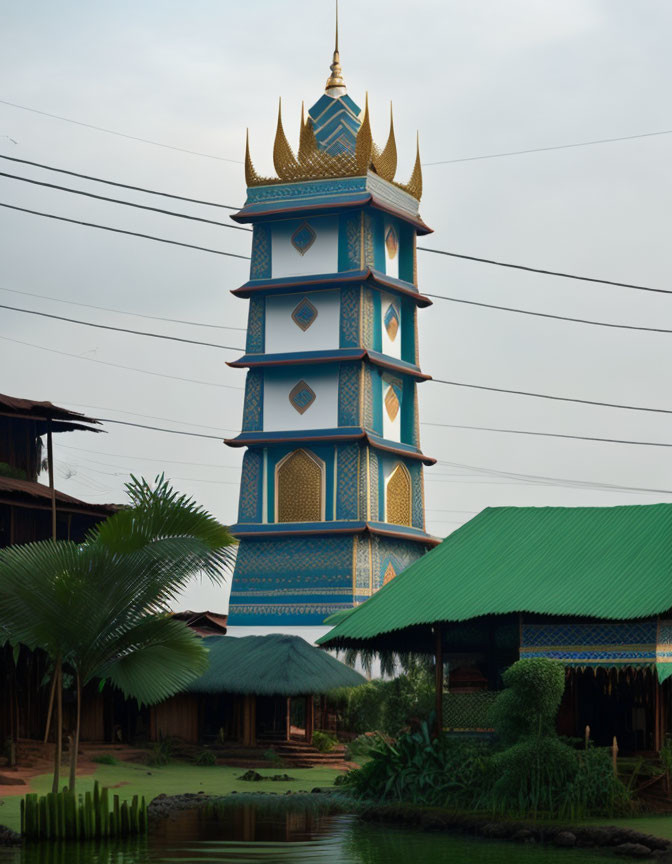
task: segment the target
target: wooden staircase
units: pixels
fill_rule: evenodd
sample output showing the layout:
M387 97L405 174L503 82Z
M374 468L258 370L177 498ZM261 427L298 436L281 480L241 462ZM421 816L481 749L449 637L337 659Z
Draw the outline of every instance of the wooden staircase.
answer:
M321 752L311 745L299 740L274 742L273 747L277 754L289 767L300 768L311 768L315 767L328 768L345 768L345 746L337 743L332 751L326 752Z

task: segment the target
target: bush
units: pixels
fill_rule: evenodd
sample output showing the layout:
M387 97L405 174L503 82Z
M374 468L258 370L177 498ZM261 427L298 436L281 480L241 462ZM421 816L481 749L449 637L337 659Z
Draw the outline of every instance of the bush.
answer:
M203 767L212 766L216 765L216 759L215 754L210 750L205 748L199 752L195 760L196 764Z
M345 761L360 762L360 763L369 759L372 751L380 736L373 734L365 734L357 737L346 745L344 757Z
M357 797L379 800L401 801L438 806L469 806L482 788L485 776L484 745L477 742L461 741L444 737L432 740L427 722L423 722L418 732L404 734L395 743L379 737L370 752L371 760L361 768L350 772L346 777L346 784Z
M91 761L98 764L113 765L118 764L118 760L111 754L105 753L96 754L91 757Z
M334 736L322 731L317 730L313 732L312 744L317 750L323 753L329 752L333 750L338 740Z
M161 738L153 744L147 759L147 764L152 767L159 767L167 765L171 760L173 752L173 746L172 741L168 738Z
M519 660L506 670L502 677L505 688L498 696L490 712L491 720L499 739L503 743L512 744L528 735L555 735L555 721L565 687L565 674L563 665L559 662L540 658Z
M272 763L279 766L283 764L283 761L275 749L270 748L263 752L263 759Z
M423 722L418 732L402 734L395 742L377 735L370 750L370 762L346 775L345 786L358 798L406 802L522 816L539 814L564 818L578 818L627 812L631 807L630 792L614 774L609 751L592 748L579 750L556 735L554 723L564 688L564 669L559 663L542 659L517 661L504 675L506 689L497 698L492 714L498 736L493 743L443 736L433 739L429 733L432 723Z

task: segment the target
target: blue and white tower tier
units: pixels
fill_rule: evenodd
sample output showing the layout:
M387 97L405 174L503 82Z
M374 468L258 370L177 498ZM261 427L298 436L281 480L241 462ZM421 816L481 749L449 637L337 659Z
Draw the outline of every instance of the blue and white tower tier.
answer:
M346 93L336 49L325 93L302 119L298 154L289 147L279 114L274 150L275 178L259 177L246 150L247 201L233 219L254 226L250 280L232 293L250 301L245 355L229 365L247 369L242 432L227 445L247 448L243 462L238 521L231 529L240 541L229 608L230 624L316 625L335 612L362 602L438 541L425 532L423 466L434 463L420 449L416 386L429 377L419 369L416 311L432 302L417 291L416 236L430 232L418 214L422 182L419 154L409 183L394 182L397 159L393 123L386 146L381 151L372 141L367 103L363 113Z

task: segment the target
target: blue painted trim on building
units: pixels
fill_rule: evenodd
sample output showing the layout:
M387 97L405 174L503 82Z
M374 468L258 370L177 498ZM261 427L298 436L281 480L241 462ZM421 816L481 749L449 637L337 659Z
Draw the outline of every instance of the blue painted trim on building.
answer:
M287 293L287 289L304 289L309 287L311 291L316 290L330 289L341 286L345 283L369 281L386 289L411 297L418 306L427 307L432 305L432 301L419 293L414 285L384 274L371 268L366 268L362 270L351 270L340 272L306 276L284 277L266 280L260 279L249 280L238 288L231 291L234 296L246 298L256 294Z
M323 522L287 523L240 523L230 526L230 532L236 537L248 539L256 537L258 538L310 536L320 535L359 534L367 531L387 537L396 537L416 542L426 542L432 545L436 545L436 539L420 529L377 521L327 521Z
M384 428L383 417L383 380L381 370L376 368L372 370L371 379L373 410L373 427L378 436L382 437Z
M432 378L413 364L380 352L362 349L341 348L322 351L288 352L280 354L246 354L234 361L227 361L227 365L236 368L247 367L251 368L272 367L276 368L289 365L310 365L320 363L336 363L349 362L367 359L375 365L380 366L397 374L406 375L421 382Z
M415 424L415 382L406 377L403 381L403 393L401 409L400 428L400 437L403 442L412 446L413 444Z
M375 354L386 357L389 355L382 355L382 298L379 290L372 291L373 311L373 342ZM373 357L374 352L370 352Z
M412 227L402 221L398 226L400 240L399 257L399 278L410 283L414 283L414 249L415 233Z
M401 354L404 361L414 365L416 360L415 331L415 320L416 310L414 304L408 302L407 298L401 297Z
M246 345L246 353L251 354L262 354L265 348L265 318L266 298L263 295L250 298Z

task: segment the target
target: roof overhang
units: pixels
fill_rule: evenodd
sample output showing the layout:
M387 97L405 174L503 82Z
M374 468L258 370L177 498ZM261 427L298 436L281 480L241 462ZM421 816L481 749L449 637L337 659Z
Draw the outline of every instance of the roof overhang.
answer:
M280 536L294 537L303 536L345 534L353 535L369 533L374 535L406 540L430 546L437 546L441 540L419 529L386 523L363 521L335 521L333 522L291 523L240 523L230 527L231 533L238 538L276 538Z
M426 465L434 465L437 460L424 454L411 445L391 441L368 431L360 427L336 427L332 429L307 430L303 431L299 430L273 432L265 431L244 431L234 438L224 440L225 445L233 447L249 447L287 443L295 444L347 442L357 440L364 440L373 448L421 462Z
M258 294L292 293L295 288L296 294L306 290L329 290L339 287L344 283L367 282L409 297L420 307L427 307L433 305L433 300L419 293L414 284L382 273L372 268L366 268L362 270L349 270L335 273L284 278L250 280L231 292L235 297L248 298Z
M422 372L417 366L381 353L363 349L334 349L323 351L298 352L275 354L246 354L234 361L227 361L228 366L236 368L244 367L251 368L279 367L293 365L311 365L330 363L337 363L367 360L377 366L410 376L419 382L431 380L431 376Z

